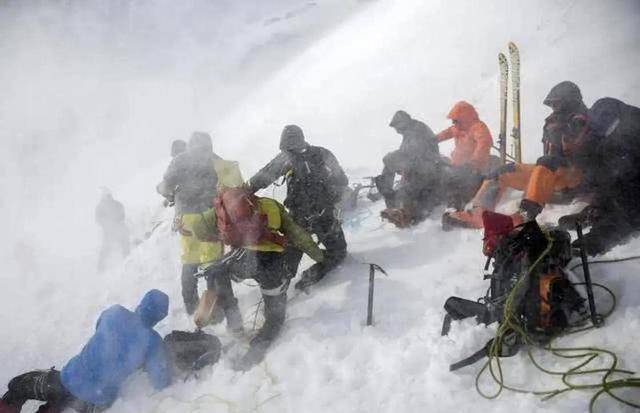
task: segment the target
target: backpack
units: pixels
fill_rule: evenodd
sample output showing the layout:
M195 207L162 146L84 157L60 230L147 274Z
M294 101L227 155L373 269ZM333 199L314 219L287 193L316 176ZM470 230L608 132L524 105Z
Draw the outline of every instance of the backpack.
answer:
M488 211L483 214L485 233L483 251L488 258L485 270L489 268L489 264L493 261L493 271L484 277L491 282L486 295L476 301L472 301L457 297L450 297L446 302L444 307L447 313L443 324L442 335L447 335L452 319L457 320L475 316L478 322L488 324L496 321L502 324L507 299L513 294L511 314L517 321L530 342L543 345L570 326L574 314L585 315L584 300L567 277L564 269L571 259L571 239L568 232L557 229L551 229L545 234L534 220L514 228L510 217ZM513 334L516 340L511 343L511 347L501 349L501 356L510 356L515 354L522 343L517 335ZM484 352L480 352L451 366L452 369L460 368L479 360L478 356L484 356ZM551 249L547 250L550 239L552 242Z
M268 228L268 219L266 215L261 213L258 208L258 197L241 188L228 188L220 191L214 200L214 205L219 238L224 244L239 248L240 247L254 246L266 241L272 242L284 247L286 243L285 237L272 231Z
M198 370L208 365L214 364L219 360L221 353L221 342L217 337L200 331L190 332L174 330L163 339L173 365L178 369L182 371Z
M287 185L287 197L285 201L285 206L290 209L302 208L307 209L322 209L328 206L332 206L339 202L342 195L342 188L335 188L333 184L333 172L326 165L325 161L326 151L323 147L310 146L305 150L290 156L291 168L290 173L286 175ZM339 189L340 193L336 192Z

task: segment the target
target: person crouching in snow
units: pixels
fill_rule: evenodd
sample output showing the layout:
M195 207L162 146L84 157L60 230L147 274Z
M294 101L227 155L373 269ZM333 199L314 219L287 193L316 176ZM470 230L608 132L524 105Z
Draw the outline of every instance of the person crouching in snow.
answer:
M559 218L559 226L564 229L575 229L576 222L580 222L583 227L592 227L584 237L573 242L575 248L582 246L588 255L597 255L606 252L615 246L624 243L631 237L640 234L640 156L640 108L630 105L613 98L601 98L589 109L589 120L590 138L594 143L596 156L586 156L582 162L593 165L587 171L583 180L593 191L593 196L588 206L578 213Z
M592 145L584 140L588 134L587 109L583 102L579 88L574 83L566 81L554 86L543 103L552 108L553 112L545 121L543 132L544 156L540 157L535 164L506 164L489 173L472 201L474 207L469 211L460 211L445 213L442 220L443 229L447 230L453 227L483 228L482 213L486 210L494 210L504 190L510 188L525 191L517 213L513 214L512 218L515 225L535 219L552 196L555 191L569 191L577 189L582 179L583 167L576 162L574 154L590 150L582 145Z
M233 249L203 272L207 279L208 287L217 294L217 299L212 301L201 301L195 314L194 321L200 327L206 325L216 303L220 303L223 309L237 302L228 279L246 279L253 278L259 285L264 303L264 323L250 343L249 351L234 364L237 370L247 370L262 360L267 349L280 332L285 319L287 300L287 292L290 280L294 276L298 261L297 255L288 252L292 247L308 254L315 262L324 262L323 252L304 229L298 225L286 211L283 205L270 198L257 197L244 188L229 188L219 193L215 200L215 208L205 211L201 223L193 228L197 237L201 239L218 239Z
M414 119L405 111L399 110L394 115L389 125L402 137L400 148L385 155L383 159L383 169L381 174L375 178L375 183L379 192L384 198L387 208L381 212L381 216L401 228L412 225L424 219L440 201L441 160L435 135L429 127L422 122ZM398 189L394 189L394 180L396 174L403 176Z
M8 391L2 398L0 405L0 413L19 413L23 404L30 399L47 401L37 412L48 413L60 412L69 406L80 413L99 411L110 406L117 397L120 387L127 377L140 368L145 369L152 384L156 389L162 389L171 383L171 373L169 361L160 335L152 327L167 316L169 297L159 290L151 290L143 298L136 310L132 312L119 305L115 305L102 312L96 324L96 331L79 354L74 357L59 371L53 369L26 373L16 377L9 382Z
M448 205L460 209L464 208L465 204L470 200L481 184L483 175L488 172L490 160L490 150L493 143L491 134L487 126L480 119L474 107L465 101L460 101L453 106L447 117L452 122L452 126L435 135L439 143L453 138L455 145L450 157L450 167L446 169L446 182L444 186L448 194Z

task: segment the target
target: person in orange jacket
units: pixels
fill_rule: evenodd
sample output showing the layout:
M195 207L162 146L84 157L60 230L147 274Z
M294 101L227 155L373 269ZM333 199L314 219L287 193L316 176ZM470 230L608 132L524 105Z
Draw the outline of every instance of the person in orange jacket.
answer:
M446 117L452 121L452 126L435 135L439 143L454 138L454 148L451 154L446 188L449 192L449 205L462 209L479 187L482 181L482 174L486 173L489 167L490 159L490 150L493 143L491 134L485 123L480 120L477 112L472 105L464 101L459 101L452 108Z
M447 230L453 227L483 228L482 213L486 210L494 210L501 196L506 187L524 191L518 212L512 215L514 226L535 219L556 191L576 190L581 185L583 168L590 166L579 163L577 155L585 150L589 143L585 143L588 133L587 110L578 86L571 82L564 81L552 88L543 103L552 108L552 114L546 119L543 129L543 139L545 154L534 164L509 163L497 168L487 175L480 189L472 200L473 208L468 211L458 211L444 214L442 221L443 229Z

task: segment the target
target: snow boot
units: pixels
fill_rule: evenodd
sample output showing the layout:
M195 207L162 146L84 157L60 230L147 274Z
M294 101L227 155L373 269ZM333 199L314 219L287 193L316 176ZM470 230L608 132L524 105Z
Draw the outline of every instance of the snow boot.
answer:
M594 221L598 218L600 211L595 207L588 205L580 212L563 216L558 220L558 225L561 229L568 230L575 230L576 225L579 221L583 228L585 228L593 225Z
M462 228L479 229L483 228L483 222L482 217L484 209L480 207L474 207L469 211L456 211L443 214L442 219L442 227L444 231L449 231L455 228Z
M0 399L0 413L17 413L21 410L21 406L17 406L11 405Z
M511 216L513 221L514 226L522 225L522 224L527 222L534 221L543 209L543 206L533 201L526 199L522 199L520 204L519 211Z
M50 403L52 402L48 402L45 404L40 406L36 412L37 413L62 413L65 408L64 406L57 405Z
M406 208L388 208L380 212L381 218L388 220L399 228L406 228L410 226L414 223L413 216Z

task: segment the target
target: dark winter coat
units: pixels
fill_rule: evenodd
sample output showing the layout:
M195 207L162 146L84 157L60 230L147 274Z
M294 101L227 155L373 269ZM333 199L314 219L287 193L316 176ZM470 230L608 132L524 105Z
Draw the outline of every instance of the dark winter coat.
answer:
M640 222L640 109L612 98L604 98L597 101L589 111L589 115L593 139L598 141L595 166L586 179L595 186L597 203L604 204L615 202L623 209L634 222Z
M339 200L349 182L347 177L334 155L327 149L322 147L310 145L299 151L282 151L271 161L250 179L249 183L253 191L265 188L282 176L286 176L287 186L287 196L284 203L296 217L319 214L323 211L331 210Z
M114 199L111 195L104 195L98 204L95 211L95 217L96 221L101 227L106 228L114 227L123 225L125 220L125 214L123 204Z
M438 144L436 137L432 130L425 124L419 120L411 119L407 127L398 132L402 135L402 141L398 152L402 154L409 162L411 166L418 166L424 162L438 161L440 158Z
M61 370L61 382L72 395L84 401L100 406L108 406L114 401L123 382L137 369L144 368L151 382L156 389L161 389L169 385L171 380L170 366L162 338L152 327L166 317L168 309L168 296L161 291L151 290L144 296L134 313L119 305L115 305L102 312L96 324L96 331L79 354L71 359Z
M581 130L581 120L586 120L588 110L586 106L583 102L581 93L577 85L568 81L564 81L553 87L545 99L543 103L548 106L553 108L554 110L545 120L543 129L542 140L544 147L544 156L551 156L568 158L568 154L563 145L563 137L567 140L577 137Z
M217 191L218 179L214 166L214 161L220 158L212 152L195 148L190 149L178 155L173 159L164 175L163 181L158 187L158 191L165 196L174 196L176 213L197 213L210 208Z

